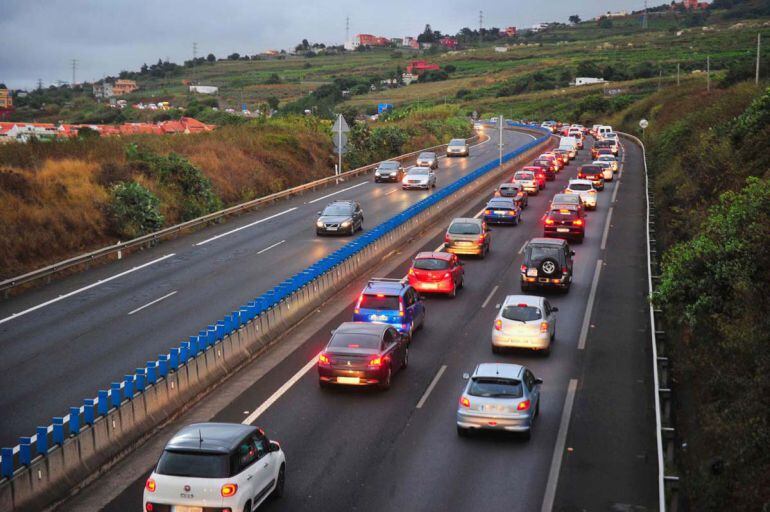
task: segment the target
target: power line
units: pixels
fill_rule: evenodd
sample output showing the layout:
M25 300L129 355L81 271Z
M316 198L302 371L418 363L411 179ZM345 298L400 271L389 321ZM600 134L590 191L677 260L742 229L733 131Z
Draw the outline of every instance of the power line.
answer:
M75 88L76 82L76 71L78 62L77 59L72 59L71 61L72 75L72 80L71 87Z
M479 10L479 45L481 45L483 41L482 28L483 30L483 10Z

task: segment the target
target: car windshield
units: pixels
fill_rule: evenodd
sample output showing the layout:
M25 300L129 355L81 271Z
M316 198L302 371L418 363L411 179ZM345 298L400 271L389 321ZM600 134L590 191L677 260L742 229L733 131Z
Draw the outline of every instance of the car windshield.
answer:
M434 158L435 155L432 153L421 153L418 158L421 159L430 159Z
M429 174L429 170L426 168L413 168L407 173L410 175L425 175Z
M461 145L465 145L465 140L463 139L452 139L449 144L450 145L454 146Z
M164 475L183 477L200 478L225 478L229 477L229 456L222 454L215 454L195 452L182 452L165 450L162 454L156 469L156 473Z
M447 260L435 258L420 258L415 260L413 266L415 269L426 270L444 270L449 268L449 263Z
M531 245L527 247L528 258L526 258L530 261L541 261L546 258L551 258L555 259L559 262L559 255L562 251L560 247L546 246Z
M450 234L467 235L481 234L481 229L480 225L476 223L466 222L456 222L451 224L448 231Z
M379 165L379 169L389 170L393 170L398 168L399 165L398 162L384 162Z
M514 179L521 180L530 180L534 179L534 177L533 173L529 172L519 172L514 175Z
M322 215L327 216L348 216L352 213L350 207L341 205L331 205L326 207L323 211Z
M398 296L379 294L364 294L360 303L360 308L364 309L387 310L399 310L399 300Z
M541 313L539 308L534 306L518 305L509 305L504 308L502 312L502 317L509 320L524 322L532 321L541 319Z
M518 193L519 189L516 187L512 187L508 186L506 187L500 187L499 191L500 191L501 195L506 196L511 195L509 196L514 196Z
M573 183L569 185L569 189L573 191L587 191L592 189L592 186L589 184L577 183Z
M471 380L468 395L479 397L493 397L520 398L524 395L521 382L516 380L490 377L476 377Z
M361 348L366 349L379 349L381 340L379 336L369 334L357 333L335 333L328 345L329 348L344 348L357 349Z

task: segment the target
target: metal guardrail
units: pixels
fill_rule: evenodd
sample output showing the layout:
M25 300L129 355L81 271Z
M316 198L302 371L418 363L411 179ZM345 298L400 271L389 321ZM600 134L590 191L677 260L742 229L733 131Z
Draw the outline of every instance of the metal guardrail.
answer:
M12 448L4 447L0 449L0 483L6 478L12 478L19 468L28 467L37 456L47 456L50 447L61 446L68 437L79 432L84 425L92 425L124 401L133 400L150 385L176 371L195 358L252 323L264 320L267 325L275 322L275 313L283 308L291 309L289 298L301 291L312 287L320 279L324 279L351 259L377 243L411 220L472 182L498 167L498 158L491 161L409 207L264 293L189 338L145 366L111 384L109 390L99 390L95 398L84 399L84 406L70 407L68 415L53 418L52 425L37 427L35 435L20 438L20 444ZM551 136L549 132L503 156L501 161L505 163L549 140ZM541 133L547 132L538 128L509 121L507 125Z
M678 502L678 489L679 477L668 473L668 467L674 464L674 436L675 432L671 416L671 405L672 399L668 368L668 359L665 355L664 331L658 330L656 316L661 314L660 310L656 309L650 300L649 309L653 371L654 396L658 469L659 512L676 511ZM646 158L646 150L642 141L636 137L626 133L618 132L632 141L641 148L643 160L645 177L647 262L648 278L648 291L650 299L654 293L656 281L660 275L659 261L657 254L656 240L653 236L655 231L654 199L649 189L649 179Z
M22 275L0 281L0 292L7 291L18 286L46 278L70 268L91 263L98 259L115 254L122 254L122 251L155 243L178 234L183 231L214 222L229 216L242 213L251 210L280 199L285 198L334 183L346 180L374 170L382 162L377 162L333 176L323 178L233 206L142 236L58 262ZM415 157L422 152L427 151L446 152L447 143L394 157L388 160L406 161ZM479 139L478 134L468 139L468 143L473 143Z

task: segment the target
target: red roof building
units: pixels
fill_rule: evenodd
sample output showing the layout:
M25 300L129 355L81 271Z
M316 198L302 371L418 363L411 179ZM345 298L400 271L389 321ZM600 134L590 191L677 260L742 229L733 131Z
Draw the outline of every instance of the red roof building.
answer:
M506 36L512 38L512 37L516 37L517 33L517 31L516 27L506 27L503 32Z
M439 42L442 47L453 50L458 48L458 42L455 38L447 36L442 38L441 38Z
M440 70L439 65L435 64L430 64L422 60L414 61L407 65L406 69L407 73L417 76L427 71L436 71Z

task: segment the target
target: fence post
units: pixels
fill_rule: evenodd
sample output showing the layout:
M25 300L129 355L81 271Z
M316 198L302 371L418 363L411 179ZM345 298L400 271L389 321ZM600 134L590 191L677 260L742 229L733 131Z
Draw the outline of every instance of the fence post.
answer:
M38 426L36 430L37 431L36 435L37 453L41 455L46 455L48 450L48 430L46 426Z
M144 392L145 388L146 380L146 368L137 368L135 376L136 386L136 391L139 393Z
M31 463L31 437L20 437L19 450L19 464L27 466Z
M132 400L134 395L134 376L129 374L124 376L124 394L126 399Z
M159 355L157 364L158 366L158 371L159 377L166 377L168 373L168 362L169 356L164 354Z
M64 417L53 417L53 427L52 438L54 444L62 445L64 438Z
M119 382L112 382L111 385L110 394L112 407L117 408L120 406L121 400L121 386Z
M84 399L84 409L83 413L84 417L84 424L93 425L95 418L95 399Z
M80 411L79 407L70 407L69 422L69 428L70 434L75 435L79 434L80 430Z
M2 448L0 452L0 456L2 457L2 463L1 467L0 476L10 478L13 476L14 465L13 456L13 448Z
M146 370L147 380L148 384L155 384L157 381L157 362L153 361L148 361L146 366Z
M108 395L108 390L99 390L98 392L97 411L99 416L105 416L107 413L109 408Z
M180 348L170 348L169 355L169 364L170 370L176 371L178 369L180 357Z

